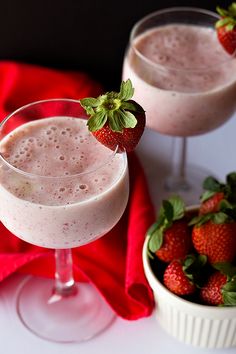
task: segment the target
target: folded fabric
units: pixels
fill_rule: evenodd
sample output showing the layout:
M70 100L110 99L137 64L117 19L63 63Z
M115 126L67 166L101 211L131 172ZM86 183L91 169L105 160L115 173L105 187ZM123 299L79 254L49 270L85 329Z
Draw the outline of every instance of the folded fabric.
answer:
M90 281L98 290L118 315L126 319L133 320L150 315L154 305L152 292L145 278L142 263L142 248L146 231L154 219L154 209L150 199L144 173L136 155L132 153L128 156L130 175L130 196L128 205L123 216L116 226L105 236L87 245L73 249L74 271L75 279L79 281ZM2 119L9 113L23 105L38 100L63 97L77 99L89 96L96 96L102 92L101 86L95 82L87 74L75 72L63 72L31 65L22 64L11 62L0 62L0 118ZM26 274L48 277L54 277L55 268L53 251L31 245L19 239L10 233L4 226L0 223L0 281L17 271Z

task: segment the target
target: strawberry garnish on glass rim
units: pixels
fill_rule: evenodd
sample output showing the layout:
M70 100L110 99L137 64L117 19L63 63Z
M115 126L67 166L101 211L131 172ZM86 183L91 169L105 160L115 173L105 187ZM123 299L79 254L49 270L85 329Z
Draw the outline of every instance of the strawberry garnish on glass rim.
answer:
M228 7L228 11L218 6L217 11L221 17L216 23L217 35L220 42L224 48L228 53L232 55L236 52L236 2L234 2Z
M80 100L80 104L85 110L89 117L87 124L89 130L95 137L101 143L112 150L116 150L118 145L118 152L126 151L128 152L134 150L142 135L144 130L146 121L145 112L141 106L138 103L131 99L134 93L134 89L130 79L121 83L120 90L119 92L108 92L96 98L89 97Z

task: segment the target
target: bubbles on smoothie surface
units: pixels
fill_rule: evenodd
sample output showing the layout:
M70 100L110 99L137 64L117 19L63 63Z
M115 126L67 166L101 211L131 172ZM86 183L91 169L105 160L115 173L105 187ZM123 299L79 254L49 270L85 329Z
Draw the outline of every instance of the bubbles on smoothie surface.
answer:
M134 39L134 46L147 60L147 62L141 60L137 61L135 55L131 55L131 62L137 74L148 83L161 89L174 90L181 92L191 92L206 91L226 83L232 80L232 73L236 68L235 61L229 60L230 56L226 52L219 43L216 32L213 28L195 25L179 24L172 24L158 27L148 30ZM232 71L225 67L226 60L228 65L232 66Z
M112 182L118 177L122 170L122 166L119 162L122 157L118 156L103 168L99 169L104 162L111 156L111 150L99 143L88 130L85 120L81 119L66 117L55 117L37 120L23 125L17 128L4 138L0 143L0 150L3 156L10 164L19 169L34 175L28 186L22 180L22 176L14 170L9 170L8 174L4 178L7 189L19 197L39 204L56 205L61 205L70 204L87 199L102 192L109 187ZM69 177L65 179L41 179L40 176L57 177Z
M28 129L21 130L17 129L9 136L9 140L2 146L3 151L2 153L4 158L15 167L24 171L39 175L50 176L61 176L65 175L65 170L71 175L80 173L87 169L86 162L83 152L79 152L81 149L81 144L87 141L91 142L94 138L88 131L84 122L73 118L67 118L66 122L60 118L50 118L46 121L42 119L36 122L28 123ZM55 124L51 125L49 120L55 120Z

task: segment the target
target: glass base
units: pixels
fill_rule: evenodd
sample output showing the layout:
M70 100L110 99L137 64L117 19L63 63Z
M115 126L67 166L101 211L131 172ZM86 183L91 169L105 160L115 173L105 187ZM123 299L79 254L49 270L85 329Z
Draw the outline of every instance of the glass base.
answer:
M78 284L78 291L74 294L69 296L63 297L57 294L53 294L54 280L35 277L29 277L21 286L17 298L17 310L19 317L22 322L31 332L44 339L55 342L68 343L86 341L105 330L111 324L115 318L115 314L106 302L92 285L85 283Z
M205 178L211 175L211 176L215 177L211 172L202 168L195 166L188 165L186 168L186 177L182 178L178 176L170 176L166 179L164 187L165 187L165 192L168 196L173 195L179 195L185 201L186 205L192 205L200 203L200 197L203 192L203 188L202 185Z

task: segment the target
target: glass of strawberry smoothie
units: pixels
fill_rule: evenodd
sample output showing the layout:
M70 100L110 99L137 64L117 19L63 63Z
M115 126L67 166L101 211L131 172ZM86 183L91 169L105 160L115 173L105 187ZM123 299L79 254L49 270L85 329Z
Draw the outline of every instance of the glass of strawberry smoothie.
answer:
M71 248L87 244L106 234L120 219L126 207L129 191L127 159L126 154L110 150L97 141L89 131L79 102L66 99L57 99L32 103L19 109L10 115L1 123L0 130L1 135L0 146L0 219L7 229L22 240L37 246L55 249L56 266L55 281L36 277L27 278L20 288L17 299L17 309L20 319L27 328L37 335L45 339L57 342L77 342L89 339L104 330L114 320L114 313L92 285L88 283L75 284L73 276Z
M186 202L192 204L197 202L201 191L202 174L193 171L189 174L190 170L186 166L187 144L186 138L210 132L225 123L234 114L236 107L236 60L235 55L229 55L223 48L217 38L215 23L219 18L217 14L202 9L177 7L158 11L143 18L134 26L131 32L129 45L124 59L123 74L124 79L130 78L135 89L134 97L145 109L147 117L147 127L160 133L175 137L171 175L166 181L165 186L168 191L180 194Z

